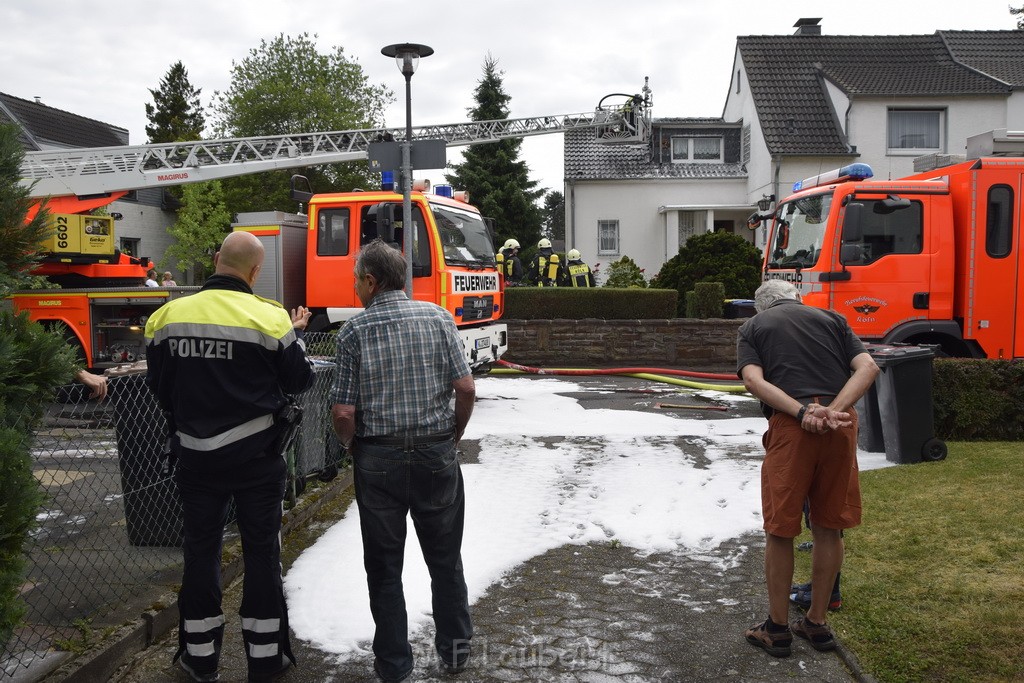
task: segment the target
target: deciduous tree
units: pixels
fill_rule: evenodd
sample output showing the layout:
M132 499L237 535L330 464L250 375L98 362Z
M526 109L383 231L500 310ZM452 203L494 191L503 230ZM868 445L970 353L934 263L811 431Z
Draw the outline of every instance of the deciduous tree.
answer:
M509 238L515 238L524 247L535 246L541 235L543 214L537 203L545 191L536 189L538 183L529 179L529 170L525 162L519 160L521 139L506 139L494 143L471 145L464 153L464 161L459 164L449 164L450 171L445 177L455 188L467 190L471 201L484 215L495 219L499 246ZM467 110L472 121L507 119L509 115L508 104L511 98L503 89L502 72L497 69L497 61L488 53L483 66L483 76L474 92L476 106Z
M181 202L176 221L167 231L176 240L166 251L162 268L173 259L178 270L188 272L189 284L200 284L213 269L213 254L230 229L231 216L225 206L223 189L219 180L181 186Z
M212 108L212 131L218 137L247 137L375 128L382 126L384 109L395 97L385 85L371 85L358 61L347 56L341 46L324 53L317 48L314 36L304 33L296 37L280 35L270 41L264 40L241 61L233 63L231 86L224 92L215 92ZM350 162L281 171L274 171L224 180L225 202L232 212L283 209L294 206L289 197L289 178L292 173L307 175L315 192L341 191L376 186L380 181L365 162Z

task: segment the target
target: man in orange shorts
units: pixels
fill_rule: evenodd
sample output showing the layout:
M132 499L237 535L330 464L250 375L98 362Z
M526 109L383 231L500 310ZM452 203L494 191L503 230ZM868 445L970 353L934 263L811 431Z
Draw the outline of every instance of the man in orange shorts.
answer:
M762 510L766 535L765 570L769 602L769 618L745 631L746 640L777 658L790 655L793 633L805 639L817 650L832 650L836 645L826 621L826 610L832 587L843 560L842 530L856 526L861 522L861 503L856 456L857 446L857 417L852 405L868 390L880 370L844 318L835 312L802 305L795 285L778 279L765 282L755 293L756 315L740 326L737 345L737 370L748 391L760 400L769 424L762 441L766 452L762 468ZM788 623L790 589L793 573L793 539L800 534L804 502L808 501L813 539L811 604L805 617Z

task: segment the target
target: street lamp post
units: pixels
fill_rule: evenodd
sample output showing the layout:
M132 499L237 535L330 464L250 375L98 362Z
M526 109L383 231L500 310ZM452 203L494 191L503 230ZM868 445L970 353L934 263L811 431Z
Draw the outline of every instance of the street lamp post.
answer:
M413 242L413 230L411 200L412 176L412 128L411 105L411 77L415 73L420 57L426 57L433 54L433 49L426 45L407 43L389 45L381 49L381 53L386 56L395 58L398 67L405 79L406 87L406 136L402 148L402 162L401 175L403 194L403 247L406 258L406 291L410 299L413 299L412 276Z

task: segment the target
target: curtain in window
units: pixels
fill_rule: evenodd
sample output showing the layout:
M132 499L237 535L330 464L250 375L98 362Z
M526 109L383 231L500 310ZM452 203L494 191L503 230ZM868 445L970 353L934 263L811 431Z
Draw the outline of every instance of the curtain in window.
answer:
M720 153L721 142L721 138L693 138L694 160L717 160L721 158L721 151Z
M683 137L674 137L672 140L672 156L673 160L689 160L689 145L690 139Z
M696 232L704 232L706 227L707 215L707 211L679 211L679 244L681 248L689 238Z
M940 149L939 134L939 111L922 111L890 110L889 115L888 144L889 149Z
M606 254L610 254L618 253L618 230L619 226L618 221L612 220L599 221L598 231L599 233L599 253Z

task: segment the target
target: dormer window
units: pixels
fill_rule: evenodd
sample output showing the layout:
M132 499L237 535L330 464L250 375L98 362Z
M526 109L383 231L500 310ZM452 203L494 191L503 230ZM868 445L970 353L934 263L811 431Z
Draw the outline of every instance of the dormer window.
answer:
M712 163L722 163L723 159L722 152L722 137L673 136L671 139L672 143L672 163L689 163L693 162Z

